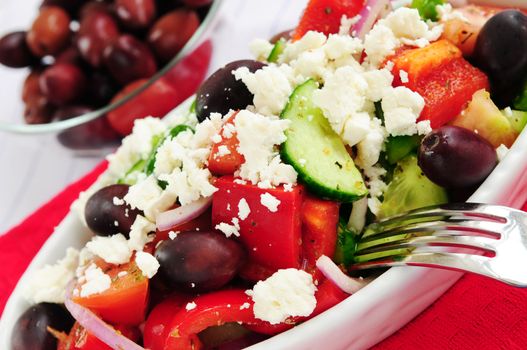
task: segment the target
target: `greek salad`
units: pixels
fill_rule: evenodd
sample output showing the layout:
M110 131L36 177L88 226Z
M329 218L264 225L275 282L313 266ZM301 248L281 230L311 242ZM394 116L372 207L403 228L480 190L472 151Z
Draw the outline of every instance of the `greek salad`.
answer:
M352 271L356 244L365 228L374 221L420 207L463 200L487 178L527 123L527 16L520 10L466 4L455 8L443 0L310 0L296 28L278 35L271 40L254 40L250 46L255 58L231 62L204 81L188 111L170 113L165 119L147 118L137 120L132 132L108 159L108 169L91 189L81 195L73 206L94 236L80 251L70 247L63 259L38 271L25 290L32 305L17 321L12 336L12 349L154 349L240 349L285 331L329 309L367 284L376 274Z

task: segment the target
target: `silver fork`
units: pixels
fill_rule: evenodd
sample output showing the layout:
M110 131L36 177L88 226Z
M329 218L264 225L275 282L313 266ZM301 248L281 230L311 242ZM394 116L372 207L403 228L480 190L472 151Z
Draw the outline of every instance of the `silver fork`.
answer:
M514 286L527 287L527 213L503 206L471 203L459 203L417 209L407 213L389 218L368 226L357 244L357 250L351 270L407 265L431 267L466 271L493 278Z

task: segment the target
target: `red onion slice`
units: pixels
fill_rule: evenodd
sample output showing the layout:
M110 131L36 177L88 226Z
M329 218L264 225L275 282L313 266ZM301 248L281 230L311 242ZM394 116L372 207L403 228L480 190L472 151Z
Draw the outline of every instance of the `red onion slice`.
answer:
M173 227L187 222L199 216L206 211L212 202L212 197L205 197L207 198L202 198L187 205L183 206L158 214L156 218L156 226L158 230L164 231L169 229Z
M115 350L145 350L145 349L119 333L113 328L88 309L74 302L68 297L65 299L65 305L68 310L76 321L90 333Z
M322 255L316 262L317 268L321 271L324 276L330 280L343 291L349 294L353 294L359 290L368 283L364 280L354 279L346 275L328 256Z
M352 35L361 39L364 39L365 35L369 32L377 20L385 15L390 12L391 8L391 4L390 0L367 0L364 6L359 14L360 18L358 22L353 25L352 30Z

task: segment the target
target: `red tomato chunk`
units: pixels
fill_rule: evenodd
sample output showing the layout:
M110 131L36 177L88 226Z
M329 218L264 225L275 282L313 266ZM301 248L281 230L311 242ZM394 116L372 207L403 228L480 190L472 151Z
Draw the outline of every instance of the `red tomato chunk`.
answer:
M287 191L282 187L271 189L262 189L254 185L236 183L230 175L218 179L214 184L219 190L213 195L212 216L213 227L221 223L232 224L232 220L238 217L238 205L242 199L245 199L250 209L247 219L239 220L240 234L239 238L247 249L250 263L255 263L263 266L273 271L283 268L299 268L301 253L301 211L303 198L303 186L294 186L291 191ZM277 211L273 212L261 203L261 195L268 193L280 201Z

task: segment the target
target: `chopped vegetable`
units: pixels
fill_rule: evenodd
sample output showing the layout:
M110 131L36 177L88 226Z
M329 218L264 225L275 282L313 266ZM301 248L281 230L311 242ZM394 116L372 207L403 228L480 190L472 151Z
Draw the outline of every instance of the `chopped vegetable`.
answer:
M348 229L345 221L341 219L338 225L338 236L336 248L334 256L334 261L339 264L343 264L348 267L353 261L353 256L355 253L357 241L357 234L354 232Z
M393 165L405 157L409 154L417 149L421 141L421 137L417 135L413 135L411 136L403 136L389 137L386 144L386 156L389 163Z
M367 195L367 190L361 175L357 169L342 140L333 130L321 110L312 104L312 94L318 88L315 80L309 80L294 90L287 104L280 117L291 121L291 125L286 131L287 141L282 145L281 154L284 161L292 165L298 173L300 178L312 192L326 198L344 202L351 202Z
M412 8L416 8L419 12L420 16L425 20L429 20L436 21L438 20L438 13L436 9L436 6L444 4L446 0L413 0L411 6Z
M286 40L282 38L280 38L275 44L267 59L268 62L273 63L277 62L279 57L283 52L285 48L286 44Z

